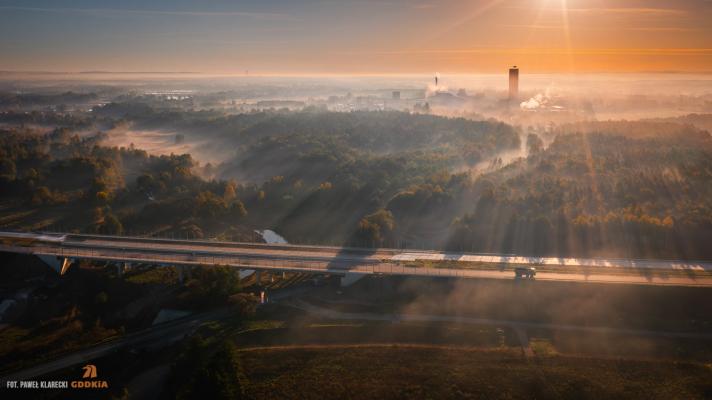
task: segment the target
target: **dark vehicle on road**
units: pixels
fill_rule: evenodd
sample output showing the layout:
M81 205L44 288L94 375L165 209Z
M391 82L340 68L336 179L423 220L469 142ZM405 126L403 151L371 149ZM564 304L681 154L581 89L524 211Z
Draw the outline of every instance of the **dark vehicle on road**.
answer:
M534 279L534 278L536 274L536 268L532 267L518 267L514 269L515 275L515 279L521 279L519 278L530 279Z

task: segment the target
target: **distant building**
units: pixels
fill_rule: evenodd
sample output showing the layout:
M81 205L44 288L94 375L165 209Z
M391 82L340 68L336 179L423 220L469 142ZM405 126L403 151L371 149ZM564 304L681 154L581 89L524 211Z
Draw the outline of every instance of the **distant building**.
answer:
M466 99L452 94L448 92L438 92L433 95L428 97L428 101L433 104L431 105L442 107L461 107L466 103Z
M513 67L509 69L509 100L515 100L518 98L519 70L517 66L513 66Z
M400 100L401 96L399 95L401 95L400 91L393 91L392 94L392 99L395 100Z

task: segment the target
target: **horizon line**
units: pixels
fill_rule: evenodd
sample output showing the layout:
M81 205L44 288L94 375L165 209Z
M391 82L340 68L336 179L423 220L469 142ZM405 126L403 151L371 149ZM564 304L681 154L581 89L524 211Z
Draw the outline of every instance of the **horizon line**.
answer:
M241 77L246 78L269 77L380 77L413 76L429 76L437 72L406 72L402 73L384 72L354 73L344 72L299 72L295 73L285 72L266 72L262 73L226 72L184 71L121 71L99 70L65 71L19 70L0 70L0 75L22 74L33 75L74 75L78 76L87 75L191 75L203 77ZM523 69L527 75L579 75L618 74L622 75L637 74L667 74L690 75L707 75L712 74L712 70L702 71L674 70L650 70L628 71L602 70L580 71L543 71L527 72ZM440 74L446 74L452 76L483 75L499 75L507 72L509 67L505 67L501 72L490 71L454 72L447 72L447 70L441 70Z

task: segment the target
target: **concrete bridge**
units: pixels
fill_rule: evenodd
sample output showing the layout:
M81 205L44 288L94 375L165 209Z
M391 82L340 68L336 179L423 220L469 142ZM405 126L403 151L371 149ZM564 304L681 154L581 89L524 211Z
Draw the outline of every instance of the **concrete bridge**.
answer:
M510 255L452 253L390 249L366 249L339 247L286 245L189 240L74 234L0 232L0 251L37 255L60 274L65 274L74 260L84 259L116 263L120 271L134 264L168 265L177 267L182 275L190 266L223 265L258 271L294 271L342 275L345 282L370 274L466 278L514 279L514 266L534 265L541 270L536 275L537 280L575 281L638 284L700 286L712 286L712 263L663 260L589 259L543 257L526 257ZM447 268L425 267L416 263L423 260L447 261Z

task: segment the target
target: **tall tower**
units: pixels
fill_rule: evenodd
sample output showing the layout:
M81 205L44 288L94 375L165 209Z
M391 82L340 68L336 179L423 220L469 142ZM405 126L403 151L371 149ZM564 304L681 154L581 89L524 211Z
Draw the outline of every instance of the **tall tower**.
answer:
M519 69L514 65L513 67L509 69L509 100L517 100L518 98Z

